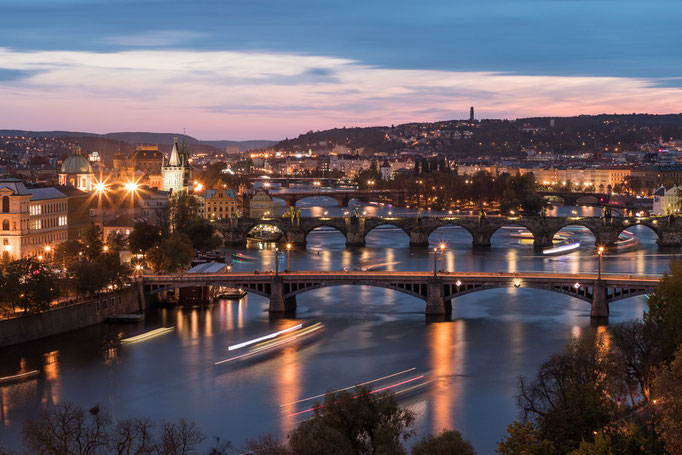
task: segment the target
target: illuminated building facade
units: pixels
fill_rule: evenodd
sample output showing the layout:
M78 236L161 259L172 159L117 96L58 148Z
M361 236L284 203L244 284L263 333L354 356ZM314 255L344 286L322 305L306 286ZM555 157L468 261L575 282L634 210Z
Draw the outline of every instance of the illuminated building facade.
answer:
M192 180L192 171L189 163L190 159L190 155L189 146L184 139L181 147L178 145L176 137L168 161L164 160L161 171L162 177L162 190L176 193L183 191L187 191Z
M73 187L86 192L92 192L94 185L94 173L91 164L85 157L81 155L81 149L79 145L74 146L74 154L66 158L62 164L59 174L59 184Z

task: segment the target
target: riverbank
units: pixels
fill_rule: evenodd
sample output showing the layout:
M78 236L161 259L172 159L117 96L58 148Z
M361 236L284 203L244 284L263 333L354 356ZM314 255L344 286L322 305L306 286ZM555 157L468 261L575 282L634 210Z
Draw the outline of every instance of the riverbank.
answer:
M41 313L24 315L19 317L0 321L0 348L32 341L46 337L65 333L104 322L108 318L118 315L144 311L146 307L144 297L140 295L138 287L133 284L130 288L116 293L112 293L85 300L69 305L61 305Z

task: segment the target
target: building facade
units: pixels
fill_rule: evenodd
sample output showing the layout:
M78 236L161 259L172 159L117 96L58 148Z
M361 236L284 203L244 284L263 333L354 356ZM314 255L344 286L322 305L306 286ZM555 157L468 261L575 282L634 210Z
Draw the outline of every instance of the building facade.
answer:
M209 189L204 191L204 195L203 199L204 203L203 217L209 220L215 221L220 220L238 218L240 215L239 206L235 192L230 189Z
M162 177L162 190L175 194L182 191L187 191L192 180L192 173L190 165L190 156L189 147L185 140L180 148L176 137L168 160L164 160L161 171Z
M249 217L256 218L266 217L275 215L274 210L274 202L270 195L265 190L256 190L256 193L249 199Z
M69 197L54 187L42 188L28 188L20 180L12 178L1 178L0 183L0 239L3 260L12 260L27 256L39 256L48 255L53 252L56 245L69 239L68 223L69 203Z
M95 182L94 173L91 164L85 157L81 155L81 149L79 145L74 146L74 154L65 159L61 166L59 174L59 184L76 188L82 191L89 192L93 190Z

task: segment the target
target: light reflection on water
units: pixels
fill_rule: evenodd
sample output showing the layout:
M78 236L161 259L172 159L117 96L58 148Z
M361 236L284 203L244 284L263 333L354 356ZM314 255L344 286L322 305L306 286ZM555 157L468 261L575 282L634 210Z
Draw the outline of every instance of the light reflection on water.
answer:
M217 435L239 445L246 438L267 432L283 435L297 424L279 406L330 389L345 387L411 367L430 372L436 381L411 407L419 413L415 428L420 433L454 425L483 453L490 453L510 422L517 417L514 399L516 376L533 374L539 363L561 348L571 334L582 334L590 325L588 304L568 296L522 288L500 289L466 295L454 300L452 322L425 324L422 301L393 291L367 287L340 286L312 291L298 296L299 310L294 320L269 321L266 300L252 294L239 301L221 301L206 309L157 308L143 324L130 326L102 325L0 351L0 376L15 374L21 369L41 369L40 377L23 383L0 387L0 440L14 446L19 443L21 423L41 407L71 401L87 407L97 403L111 410L116 417L147 416L155 419L184 417L194 420L210 435ZM545 256L510 236L508 229L496 233L489 251L471 250L471 237L463 228L444 227L431 234L432 243L446 242L445 264L448 271L525 271L540 270L576 273L597 271L597 260L589 231L572 231L586 246L563 256ZM431 270L434 260L426 249L410 249L407 236L397 229L379 229L367 235L368 248L347 250L341 233L317 230L309 235L306 251L293 251L290 258L292 270L332 270L383 263L396 270ZM227 346L300 322L310 323L321 321L327 326L323 336L313 346L289 347L275 356L253 364L218 368L212 363L227 357ZM645 227L630 228L642 240L636 250L605 255L604 271L641 274L663 272L672 256L658 253L654 235ZM612 305L613 323L640 316L645 306L643 297L622 300ZM259 259L256 263L235 263L234 270L275 270L273 249L253 249L244 252ZM172 324L177 330L146 342L122 347L117 339ZM286 258L282 256L279 269L284 269ZM323 207L331 213L338 207ZM387 208L369 207L377 212Z

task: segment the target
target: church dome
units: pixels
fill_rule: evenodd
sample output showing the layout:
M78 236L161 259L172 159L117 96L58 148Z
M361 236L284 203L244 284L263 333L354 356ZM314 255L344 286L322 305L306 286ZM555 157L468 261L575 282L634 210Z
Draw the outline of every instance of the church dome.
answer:
M61 174L92 174L93 170L90 164L87 159L80 155L71 155L64 161L61 167Z

